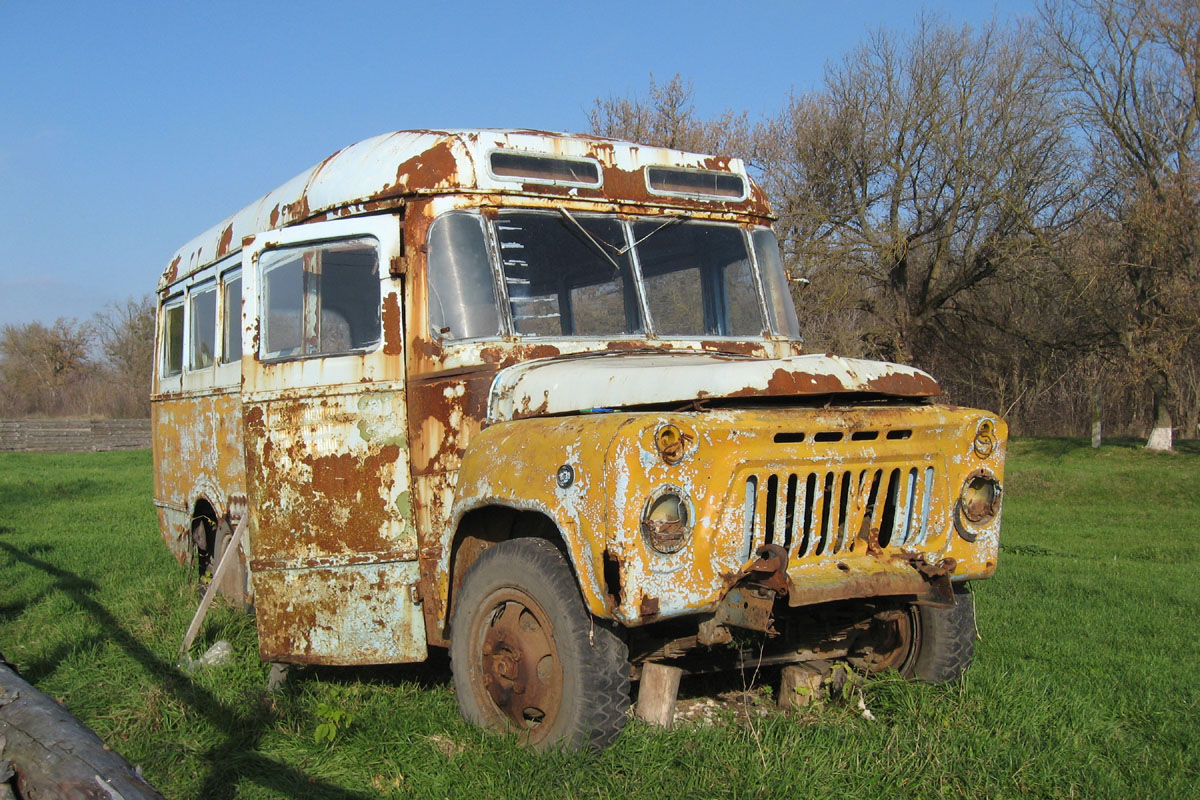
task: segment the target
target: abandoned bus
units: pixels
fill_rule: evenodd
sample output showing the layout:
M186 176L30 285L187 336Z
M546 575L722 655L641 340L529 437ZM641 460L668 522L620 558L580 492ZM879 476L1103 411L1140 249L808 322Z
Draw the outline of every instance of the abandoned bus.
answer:
M1006 426L996 415L937 403L939 384L914 367L805 353L766 198L740 161L591 137L522 131L397 131L343 149L180 248L159 281L153 412L156 505L164 539L180 563L208 571L229 552L221 591L255 610L261 659L284 664L365 664L421 661L432 647L448 647L460 710L481 726L518 730L534 746L605 746L619 733L629 706L630 681L651 665L711 670L739 663L851 665L938 681L955 680L970 660L974 630L970 583L996 569Z

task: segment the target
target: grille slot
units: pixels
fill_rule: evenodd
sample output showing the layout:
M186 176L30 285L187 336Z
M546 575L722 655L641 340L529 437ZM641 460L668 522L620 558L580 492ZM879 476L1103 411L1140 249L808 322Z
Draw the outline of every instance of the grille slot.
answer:
M927 540L935 478L933 466L902 467L753 474L746 478L744 501L744 554L747 559L763 544L778 544L788 551L791 560L850 552L866 552L868 539L874 538L880 547L920 546Z

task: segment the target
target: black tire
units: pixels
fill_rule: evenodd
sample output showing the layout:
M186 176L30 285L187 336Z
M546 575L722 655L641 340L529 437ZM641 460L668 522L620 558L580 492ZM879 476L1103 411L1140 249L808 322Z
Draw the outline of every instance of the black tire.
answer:
M950 608L938 608L930 606L917 606L920 623L920 644L912 670L912 676L925 681L937 683L956 682L972 661L976 629L973 596L966 584L954 584L954 606Z
M210 518L203 516L198 516L192 519L191 534L198 571L198 577L203 578L205 574L210 574L215 568L214 550L216 545L215 536L215 526Z
M517 731L525 742L536 749L552 747L601 749L612 742L624 725L629 704L629 667L627 646L611 628L588 614L567 560L552 543L538 539L519 539L499 543L483 553L467 571L453 605L450 636L450 654L454 685L461 713L467 720L489 729Z

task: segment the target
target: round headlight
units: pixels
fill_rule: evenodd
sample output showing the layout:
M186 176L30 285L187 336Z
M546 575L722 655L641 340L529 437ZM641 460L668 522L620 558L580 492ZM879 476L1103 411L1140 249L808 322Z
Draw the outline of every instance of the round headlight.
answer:
M686 543L691 530L690 517L687 503L682 492L674 487L664 487L650 497L646 503L641 522L642 533L648 545L657 552L664 554L671 554L679 551Z
M999 512L1002 490L1000 483L991 475L980 470L968 476L961 489L957 510L955 529L968 541L974 541L976 534L969 529L985 526L991 522Z

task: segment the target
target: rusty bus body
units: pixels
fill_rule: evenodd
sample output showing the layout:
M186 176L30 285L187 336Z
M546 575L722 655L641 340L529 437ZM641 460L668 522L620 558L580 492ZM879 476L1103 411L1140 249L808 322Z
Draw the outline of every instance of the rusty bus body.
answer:
M972 612L965 582L988 577L996 568L1006 428L995 415L936 403L938 383L916 368L804 352L765 197L739 161L582 136L482 130L397 132L341 150L182 247L161 275L153 400L156 504L165 541L180 563L212 568L242 513L248 514L248 545L223 591L255 608L262 659L315 665L422 661L429 646L449 646L463 713L486 726L524 728L534 743L606 744L616 734L627 706L630 666L664 659L686 664L733 652L731 628L767 635L764 661L838 659L937 680L955 678L971 655L961 636ZM571 640L586 619L588 647L605 651L593 660ZM582 658L619 674L616 680L574 663Z

